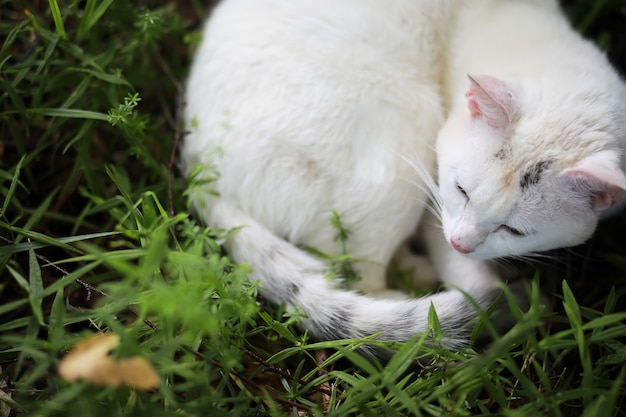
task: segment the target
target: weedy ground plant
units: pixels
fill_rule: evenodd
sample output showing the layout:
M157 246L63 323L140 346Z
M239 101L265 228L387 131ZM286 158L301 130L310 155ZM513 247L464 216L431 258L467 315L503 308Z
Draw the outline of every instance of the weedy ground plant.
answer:
M355 416L458 416L481 415L526 416L626 416L626 285L626 215L604 222L593 240L583 247L555 253L530 265L515 266L526 279L531 308L522 312L506 291L502 301L509 304L516 323L505 335L496 335L485 312L480 329L489 342L453 353L437 346L439 331L436 313L430 316L431 331L409 343L392 345L398 352L388 363L370 362L356 352L363 343L381 343L374 340L311 341L296 328L298 317L257 299L257 286L247 280L247 266L233 264L219 244L233 231L215 230L191 216L184 192L194 181L180 177L175 155L184 131L180 118L182 85L193 49L199 42L199 29L211 6L203 1L58 0L0 1L0 416L172 416ZM620 1L572 0L564 4L581 31L604 47L617 67L626 72L626 6ZM332 260L345 275L350 269L348 256ZM340 236L348 237L337 212L332 218Z

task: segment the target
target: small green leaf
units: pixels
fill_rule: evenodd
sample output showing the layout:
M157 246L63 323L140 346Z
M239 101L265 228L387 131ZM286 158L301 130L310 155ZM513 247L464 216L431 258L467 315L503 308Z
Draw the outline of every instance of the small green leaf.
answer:
M430 330L434 335L437 338L441 336L441 326L434 305L431 303L428 314L428 325Z
M332 227L336 230L336 234L333 240L338 241L344 244L347 240L351 232L344 225L341 216L337 210L333 210L330 222ZM345 249L344 252L345 254Z
M613 286L607 296L605 303L604 310L604 315L609 314L614 312L616 306L617 298L615 287Z
M20 287L25 290L28 295L30 292L30 286L27 280L17 271L9 265L5 266L9 272L13 277Z
M293 343L297 343L298 339L291 330L282 323L275 320L268 314L264 312L260 313L262 319L264 320L268 327L282 337L289 341Z
M563 304L566 314L572 326L572 330L573 330L581 352L585 349L584 333L582 327L583 326L581 313L577 302L573 294L566 281L563 281L563 298L564 296Z
M65 300L63 288L59 288L56 293L52 306L48 322L49 326L48 336L51 344L56 351L62 348L64 337L65 311Z
M43 318L42 304L43 298L43 284L40 267L33 249L29 249L29 278L30 290L29 299L34 314L41 325L45 325Z
M12 311L13 310L20 308L28 302L29 301L25 298L21 298L21 299L9 302L2 304L0 304L0 315L2 315ZM7 269L11 270L7 265ZM26 287L28 287L27 281L26 283ZM24 281L26 281L25 278Z

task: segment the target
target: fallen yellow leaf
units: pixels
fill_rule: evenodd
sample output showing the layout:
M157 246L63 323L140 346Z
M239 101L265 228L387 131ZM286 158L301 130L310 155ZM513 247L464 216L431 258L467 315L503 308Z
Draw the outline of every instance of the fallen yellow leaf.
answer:
M94 368L100 368L103 362L112 361L108 355L111 350L119 345L119 336L113 333L107 333L93 336L78 344L64 357L59 366L58 370L61 377L69 381L81 379L91 380L94 376Z
M126 359L120 360L118 363L118 367L122 376L122 381L125 385L144 390L150 390L159 386L160 380L150 363L143 357L136 356Z
M93 336L75 346L62 360L58 368L59 376L68 381L85 380L97 385L116 387L124 385L143 390L151 390L159 386L160 380L152 366L145 358L137 356L119 360L115 360L109 355L110 351L119 345L119 336L113 333L106 333Z

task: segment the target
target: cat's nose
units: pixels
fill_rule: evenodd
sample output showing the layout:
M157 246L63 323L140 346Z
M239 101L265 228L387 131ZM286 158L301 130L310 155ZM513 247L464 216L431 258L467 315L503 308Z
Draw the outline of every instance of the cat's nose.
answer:
M474 251L473 250L472 248L468 248L462 245L459 238L454 236L450 238L450 243L453 248L459 252L463 254L468 254Z

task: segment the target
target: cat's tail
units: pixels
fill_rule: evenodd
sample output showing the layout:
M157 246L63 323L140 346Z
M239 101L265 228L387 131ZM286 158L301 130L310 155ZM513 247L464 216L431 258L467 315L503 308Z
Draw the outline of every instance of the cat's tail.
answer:
M218 198L205 218L215 227L227 229L240 228L230 236L226 245L230 255L236 262L248 262L253 270L251 279L261 281L260 290L263 297L277 304L284 303L292 310L297 309L306 316L300 324L314 339L325 340L360 338L380 334L379 339L391 341L406 341L429 330L428 316L431 305L435 309L443 335L441 344L451 349L467 344L472 325L468 326L477 316L475 304L485 310L495 298L494 291L478 291L470 295L474 303L459 291L449 290L418 299L395 300L391 299L377 299L339 288L334 281L327 276L328 266L312 255L277 236L223 198ZM389 353L369 347L369 353L380 355Z

